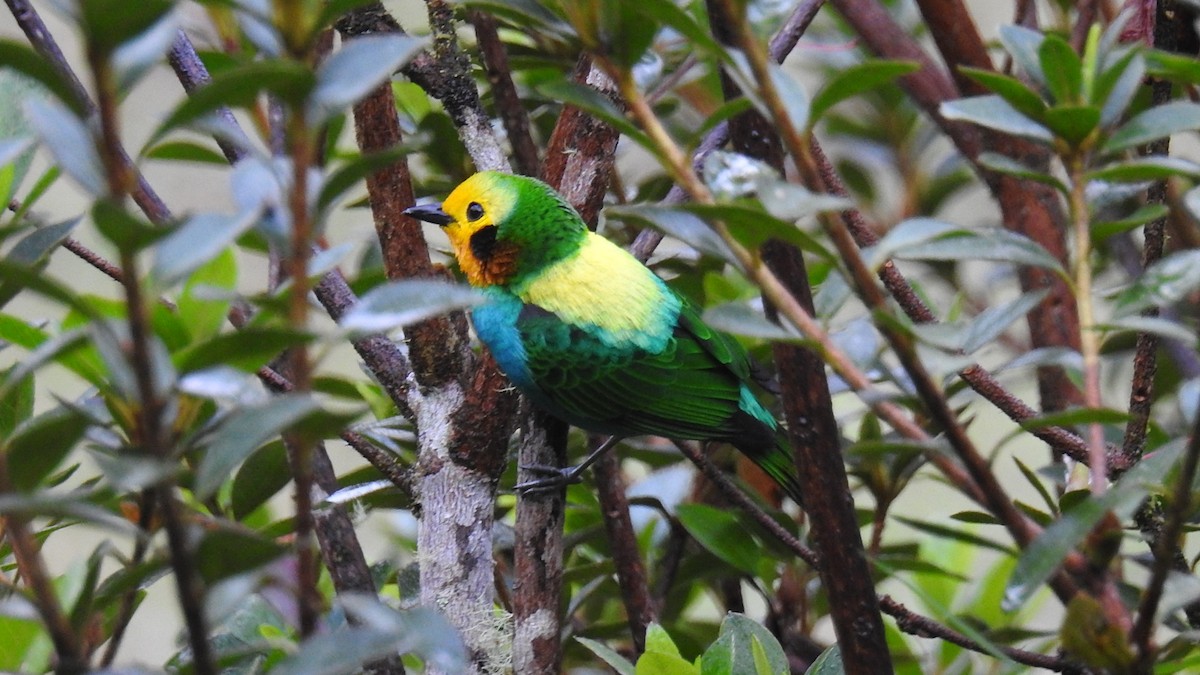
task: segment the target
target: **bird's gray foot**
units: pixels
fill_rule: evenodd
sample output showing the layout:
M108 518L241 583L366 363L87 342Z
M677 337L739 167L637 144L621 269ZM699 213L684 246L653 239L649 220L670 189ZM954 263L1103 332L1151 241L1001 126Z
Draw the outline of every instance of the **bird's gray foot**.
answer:
M547 465L531 464L533 465L521 465L519 469L537 476L514 486L514 490L521 496L555 491L582 481L582 474L587 465L581 465L566 467L558 467Z

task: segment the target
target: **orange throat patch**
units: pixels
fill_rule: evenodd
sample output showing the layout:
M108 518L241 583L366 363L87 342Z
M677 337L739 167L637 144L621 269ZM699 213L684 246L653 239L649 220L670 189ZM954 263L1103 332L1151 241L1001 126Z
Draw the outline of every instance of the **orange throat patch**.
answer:
M475 255L466 239L453 241L459 265L470 284L477 287L498 286L506 285L516 271L518 255L517 247L507 242L499 242L492 249L486 259L480 259Z

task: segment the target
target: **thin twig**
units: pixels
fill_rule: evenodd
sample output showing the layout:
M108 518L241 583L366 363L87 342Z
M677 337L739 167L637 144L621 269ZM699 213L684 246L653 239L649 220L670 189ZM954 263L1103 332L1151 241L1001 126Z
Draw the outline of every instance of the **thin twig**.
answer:
M499 36L496 18L482 10L470 10L469 21L474 25L482 62L495 102L495 108L506 130L516 169L520 174L537 177L540 173L538 151L530 132L530 121L514 83L506 49Z
M645 648L645 634L648 625L657 619L657 610L650 595L646 572L637 543L637 537L630 518L629 503L625 491L626 486L620 470L620 458L616 453L609 451L599 458L593 466L597 496L602 509L602 514L618 582L631 631L635 650L640 654Z
M20 574L32 592L33 602L52 642L59 672L72 673L82 673L87 671L87 664L80 636L74 630L58 599L53 582L46 569L36 540L29 529L30 518L17 513L11 513L0 518L4 535L10 546ZM8 473L7 455L0 452L0 494L13 494L13 489Z
M96 106L36 10L28 0L5 0L13 16L32 46L53 65L74 96L78 104L91 114L96 113ZM113 150L117 153L113 160L121 164L132 176L133 182L129 187L130 194L135 202L151 220L157 223L166 222L170 217L169 209L136 168L122 146Z
M880 609L897 620L897 627L903 632L920 637L928 638L935 637L952 643L969 650L985 654L992 653L976 642L962 634L936 621L912 612L886 594L880 598ZM999 650L1012 660L1023 665L1059 672L1074 674L1087 672L1083 667L1063 658L1039 654L1005 646L996 646Z
M121 283L124 289L129 335L126 357L133 371L137 394L133 435L134 446L154 457L167 460L172 454L163 417L166 405L156 384L155 361L151 354L150 342L152 333L147 305L138 270L138 259L133 249L124 246L120 252ZM182 612L184 616L194 668L202 675L215 672L206 619L203 612L204 586L194 562L184 523L177 509L174 485L169 483L157 488L158 508L163 518ZM123 150L119 131L118 100L115 75L108 55L89 43L87 57L95 82L100 133L97 145L107 182L108 198L119 207L136 186L135 172Z
M756 522L797 556L816 569L821 569L821 560L819 554L806 546L794 535L783 527L740 489L695 443L690 442L674 441L675 446L732 502L749 514Z

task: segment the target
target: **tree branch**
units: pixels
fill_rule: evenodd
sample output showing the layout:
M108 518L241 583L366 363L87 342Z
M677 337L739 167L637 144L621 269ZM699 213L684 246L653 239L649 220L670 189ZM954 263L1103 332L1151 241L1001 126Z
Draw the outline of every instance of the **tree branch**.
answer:
M903 632L926 638L934 637L945 640L966 649L980 653L991 653L979 644L962 634L926 617L915 614L889 596L884 595L880 600L881 610L896 619L897 627ZM1063 658L1044 655L999 645L998 649L1011 659L1020 664L1052 671L1081 675L1087 671L1081 666Z

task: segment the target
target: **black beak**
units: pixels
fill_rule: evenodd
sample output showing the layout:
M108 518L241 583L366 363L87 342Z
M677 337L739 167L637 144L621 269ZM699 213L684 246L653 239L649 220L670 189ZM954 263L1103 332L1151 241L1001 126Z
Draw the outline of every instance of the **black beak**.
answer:
M405 210L404 214L419 220L435 224L442 227L446 226L454 222L454 219L442 209L441 204L433 203L412 206Z

